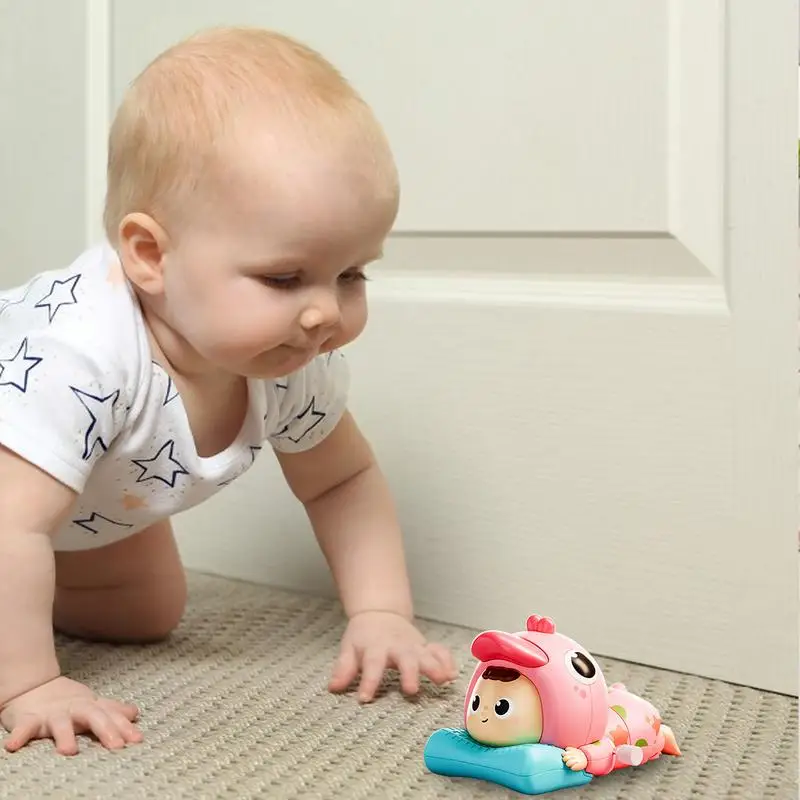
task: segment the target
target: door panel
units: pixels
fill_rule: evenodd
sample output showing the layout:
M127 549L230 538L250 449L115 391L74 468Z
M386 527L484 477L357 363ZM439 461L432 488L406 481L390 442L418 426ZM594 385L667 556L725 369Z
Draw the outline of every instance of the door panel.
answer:
M198 3L191 12L177 0L117 0L113 6L114 98L151 55L200 26L232 22L272 26L308 41L334 60L375 107L396 149L404 187L403 208L384 261L374 272L371 325L350 353L354 368L353 410L374 443L399 497L420 613L470 625L514 628L532 611L554 614L561 626L599 652L794 692L796 641L793 496L793 305L796 246L794 164L795 77L780 61L794 59L792 6L787 1L754 12L740 4L614 0L604 3L508 1L496 5L458 0L369 3L341 0L321 5L243 0ZM307 574L314 549L296 545L303 518L282 490L256 500L268 468L218 500L219 517L196 513L183 542L208 567L228 548L216 542L221 522L238 499L252 510L238 513L243 539L275 527L256 563L235 557L237 573L301 586L318 579ZM750 648L771 658L737 659L745 627Z
M391 136L403 178L404 200L398 227L411 230L651 231L664 229L667 215L665 158L667 105L664 101L664 76L667 70L666 5L651 4L646 14L639 0L607 0L601 11L573 2L577 15L548 3L508 0L492 5L476 0L439 0L434 7L423 0L394 0L378 3L332 0L325 3L248 0L197 2L190 12L181 0L114 3L115 86L117 90L151 55L200 26L236 23L266 25L300 37L332 58L375 108ZM625 35L614 37L614 61L607 59L609 32L625 30Z
M0 285L20 285L32 272L52 267L81 249L85 242L85 209L87 200L85 139L86 82L85 78L86 10L81 2L45 5L41 0L32 2L0 1L0 177Z
M107 68L89 70L85 92L95 140L108 85L112 109L128 81L161 49L202 26L245 23L273 26L319 47L373 103L396 149L404 188L402 214L371 284L371 322L363 338L348 349L354 370L352 408L372 441L399 498L419 614L472 626L516 629L530 612L552 614L562 629L599 653L796 693L797 632L795 299L797 242L795 8L790 0L767 4L618 0L603 3L512 0L493 6L471 0L348 2L118 0L87 5L89 19L108 21ZM240 483L178 521L182 550L189 566L292 587L333 589L302 514L266 457ZM94 146L87 208L98 207L97 169L104 155ZM61 201L64 215L84 226L83 211ZM90 39L104 53L96 24Z

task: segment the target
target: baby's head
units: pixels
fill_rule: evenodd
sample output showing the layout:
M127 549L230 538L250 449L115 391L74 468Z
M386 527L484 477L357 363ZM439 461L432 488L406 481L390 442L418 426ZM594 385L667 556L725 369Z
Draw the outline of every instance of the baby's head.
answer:
M151 318L168 328L203 363L243 375L273 377L296 370L318 353L341 346L359 335L367 320L362 268L378 257L396 215L399 191L395 165L386 139L370 108L333 67L314 51L282 35L259 29L228 28L205 31L165 51L137 77L122 101L110 132L107 199L104 221L108 239L118 251L126 273Z
M542 734L542 706L538 692L533 683L516 669L500 666L491 666L483 670L474 687L467 710L466 728L469 734L477 741L490 746L503 746L539 742Z

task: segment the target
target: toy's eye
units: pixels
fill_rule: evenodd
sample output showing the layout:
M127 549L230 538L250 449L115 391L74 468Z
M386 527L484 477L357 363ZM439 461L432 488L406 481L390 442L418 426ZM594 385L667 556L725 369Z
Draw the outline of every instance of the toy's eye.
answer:
M591 684L595 682L599 673L599 669L593 658L586 653L578 651L568 651L565 655L565 661L568 670L576 679L585 684Z
M480 706L480 697L477 693L473 698L471 705L472 712L477 712Z
M507 698L502 698L496 702L494 708L495 713L498 717L502 717L507 715L511 712L512 708L512 704Z

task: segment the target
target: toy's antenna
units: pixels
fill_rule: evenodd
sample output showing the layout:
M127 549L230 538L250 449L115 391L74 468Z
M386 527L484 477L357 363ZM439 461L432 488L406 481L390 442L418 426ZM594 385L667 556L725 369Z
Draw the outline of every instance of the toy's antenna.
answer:
M549 617L535 615L531 615L527 620L526 628L530 632L553 633L556 632L555 622Z

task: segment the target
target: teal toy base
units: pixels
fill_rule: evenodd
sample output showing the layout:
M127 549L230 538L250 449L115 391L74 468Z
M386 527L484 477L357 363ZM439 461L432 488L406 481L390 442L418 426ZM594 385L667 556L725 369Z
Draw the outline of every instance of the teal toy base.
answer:
M562 759L563 750L554 746L539 744L525 744L501 747L488 747L477 742L463 729L447 728L437 730L429 737L424 750L425 764L431 772L451 777L467 777L493 782L524 794L533 795L584 785L593 777L585 771L573 771L564 765Z

